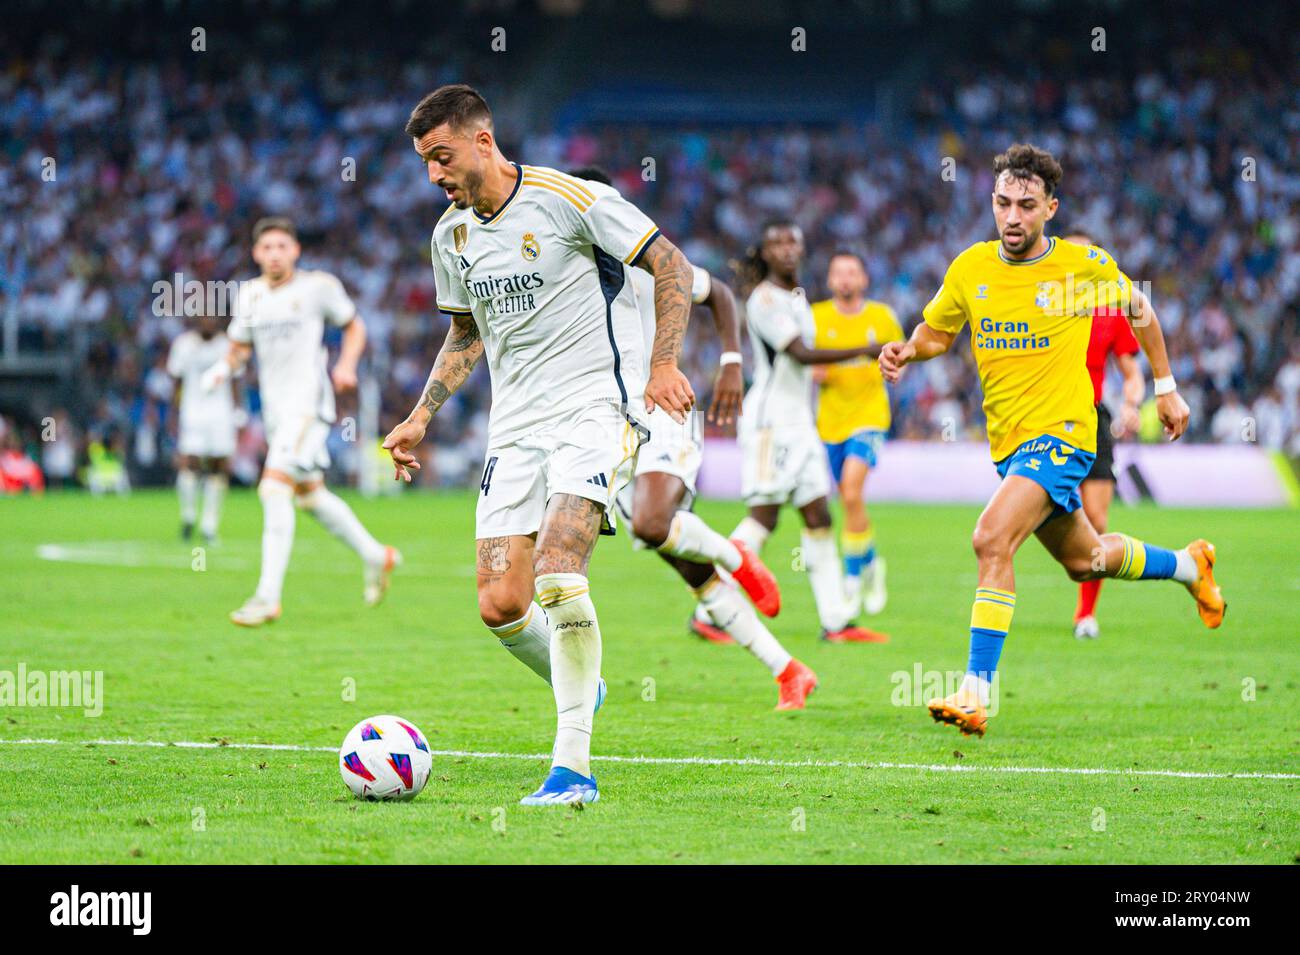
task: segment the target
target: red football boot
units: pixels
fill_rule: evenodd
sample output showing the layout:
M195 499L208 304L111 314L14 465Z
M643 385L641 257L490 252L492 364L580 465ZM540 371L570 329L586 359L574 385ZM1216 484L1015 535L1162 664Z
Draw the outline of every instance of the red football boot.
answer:
M779 701L775 709L779 711L805 708L806 698L816 689L818 682L816 675L811 669L798 660L792 658L780 675L776 678L779 688Z
M742 587L756 608L767 617L775 617L780 611L780 589L775 577L758 556L739 540L731 540L741 554L741 566L731 573L732 578Z

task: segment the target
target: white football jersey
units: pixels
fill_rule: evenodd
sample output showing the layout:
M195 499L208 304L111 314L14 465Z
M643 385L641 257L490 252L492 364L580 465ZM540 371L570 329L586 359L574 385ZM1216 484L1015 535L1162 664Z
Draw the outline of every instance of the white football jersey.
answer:
M183 431L193 428L204 422L221 421L233 421L233 398L229 382L209 391L203 388L200 380L205 372L228 354L229 342L225 333L218 333L206 341L197 331L190 330L182 333L173 342L169 351L166 368L168 374L177 379L181 392L179 415L179 427Z
M628 268L632 283L641 320L644 345L648 363L653 350L656 327L655 296L655 277L641 268ZM692 280L691 299L693 303L698 304L708 298L711 290L711 277L709 271L692 266L693 275Z
M542 424L595 402L611 402L634 414L645 386L647 361L636 301L624 266L633 266L659 233L652 221L611 187L572 177L548 168L518 165L514 192L492 216L483 217L474 209L449 208L435 228L431 244L439 310L451 315L472 315L483 341L492 383L489 444L495 447L508 444Z
M241 283L234 316L227 332L233 341L252 344L256 353L263 420L270 431L280 422L313 417L331 424L335 417L334 392L326 370L327 355L323 340L325 322L343 327L356 316L356 308L339 279L324 271L296 270L289 280L272 289L263 277Z
M811 366L800 364L785 354L785 350L796 338L811 346L814 340L815 330L812 309L802 288L786 290L765 279L756 286L746 302L746 318L754 359L754 377L752 386L744 400L742 421L752 428L815 427L811 389Z

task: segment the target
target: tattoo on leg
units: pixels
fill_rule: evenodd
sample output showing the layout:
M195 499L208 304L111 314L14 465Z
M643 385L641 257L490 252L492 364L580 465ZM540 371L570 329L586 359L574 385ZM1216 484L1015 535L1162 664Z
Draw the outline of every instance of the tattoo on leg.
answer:
M539 536L535 565L537 574L556 573L586 574L590 556L600 529L602 510L594 501L575 495L561 494L553 496L548 504Z
M511 562L508 556L510 537L496 537L478 539L478 553L477 572L481 583L494 583L507 574L511 567Z

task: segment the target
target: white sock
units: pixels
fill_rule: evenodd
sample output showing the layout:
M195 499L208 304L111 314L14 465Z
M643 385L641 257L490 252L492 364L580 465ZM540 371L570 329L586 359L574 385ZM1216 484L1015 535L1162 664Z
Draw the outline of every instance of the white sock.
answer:
M262 555L261 574L255 595L269 604L277 605L281 603L282 586L293 543L295 524L295 515L293 503L293 489L288 485L276 480L262 480L257 489L263 508L264 522L262 540Z
M506 625L488 628L498 637L502 646L550 685L551 681L551 662L550 658L551 630L546 612L534 601L523 618Z
M779 676L793 658L759 619L752 607L735 586L714 577L696 591L701 607L705 609L713 624L733 637L738 644L746 648L768 668L774 677Z
M180 503L180 517L183 524L188 525L193 525L196 519L198 487L198 475L195 471L187 469L178 470L176 485Z
M348 505L322 485L317 487L299 499L300 504L312 513L325 529L348 545L369 563L375 564L385 561L386 549L364 527Z
M763 547L771 532L766 527L750 516L742 519L731 535L732 540L738 540L756 554L761 554Z
M989 706L991 682L977 674L968 672L964 677L959 692L964 694L975 693L979 700L980 704L986 707Z
M844 628L849 622L848 608L845 603L841 563L832 529L809 530L805 528L801 535L804 561L817 608L821 626L828 631L836 631Z
M1195 584L1198 572L1195 560L1186 548L1174 552L1176 563L1173 579L1185 584Z
M718 565L729 571L735 571L741 564L741 554L733 543L712 529L698 516L686 510L679 510L674 516L667 539L658 549L662 553L696 563Z
M580 574L557 573L538 576L535 584L538 602L547 613L552 631L550 650L552 684L557 710L557 727L552 766L562 766L590 778L590 747L593 719L601 661L601 639L594 606L589 594L587 577Z
M206 536L215 537L218 529L222 502L228 483L227 475L220 473L214 473L207 476L205 480L203 511L201 531Z

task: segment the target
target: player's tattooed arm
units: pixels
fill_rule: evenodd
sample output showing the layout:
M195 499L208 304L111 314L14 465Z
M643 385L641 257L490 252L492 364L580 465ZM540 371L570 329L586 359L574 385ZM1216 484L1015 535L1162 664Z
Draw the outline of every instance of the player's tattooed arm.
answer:
M420 401L407 418L389 433L381 446L389 451L395 466L395 478L411 482L411 472L421 467L412 449L422 441L431 417L467 379L483 353L484 346L472 316L453 316L450 329L427 381Z
M477 325L471 316L457 316L452 317L451 326L428 379L419 404L412 414L412 418L425 411L430 418L465 381L483 354L483 345Z
M911 336L906 342L892 341L880 347L879 362L883 376L887 382L894 383L898 381L906 364L917 361L926 361L945 353L952 345L956 338L956 334L939 330L922 320L913 331Z
M693 275L691 266L675 245L661 235L655 239L643 253L638 265L655 277L656 332L650 359L650 373L644 397L648 413L661 406L679 423L683 424L696 399L689 382L676 366L688 323L691 302L690 295Z

